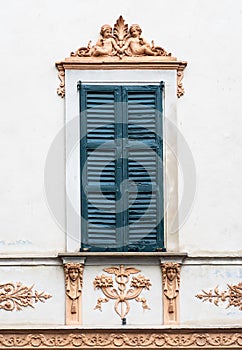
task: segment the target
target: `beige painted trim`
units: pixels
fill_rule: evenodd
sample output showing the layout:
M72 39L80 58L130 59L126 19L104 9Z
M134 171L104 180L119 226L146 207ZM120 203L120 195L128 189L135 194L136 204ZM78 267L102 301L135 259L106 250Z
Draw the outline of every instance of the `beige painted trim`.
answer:
M242 349L242 328L237 328L223 329L219 328L197 329L182 328L170 329L165 328L155 329L128 329L124 327L117 329L49 329L21 330L17 329L5 330L0 331L0 348L12 350L15 349L53 349L97 349L101 350L106 349L162 349L166 350L171 349L201 349L205 350L212 349Z

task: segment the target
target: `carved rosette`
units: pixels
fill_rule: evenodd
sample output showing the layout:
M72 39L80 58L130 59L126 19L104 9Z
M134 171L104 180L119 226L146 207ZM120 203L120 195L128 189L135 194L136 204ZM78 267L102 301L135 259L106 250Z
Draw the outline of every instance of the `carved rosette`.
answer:
M10 282L9 283L1 284L0 287L0 309L7 311L21 311L23 308L30 307L34 308L34 303L40 302L44 302L48 299L52 297L52 296L44 291L40 292L36 290L33 290L34 285L30 286L31 287L26 286L19 282L16 283Z
M163 295L164 324L179 324L179 299L180 277L180 264L173 262L167 262L161 264L162 273L162 277Z
M87 46L82 46L75 51L70 53L70 57L61 62L55 63L59 72L58 76L61 82L57 90L58 95L65 97L65 69L137 69L137 67L140 69L177 69L177 96L180 97L184 94L184 89L182 85L183 71L186 66L186 62L179 61L163 48L155 45L153 40L149 44L143 37L141 28L137 23L130 26L126 23L121 15L117 20L113 27L108 24L104 24L100 30L99 37L95 45L89 41Z
M100 289L103 293L106 298L98 298L97 303L94 309L102 310L102 303L105 303L112 299L115 300L114 308L115 312L119 315L121 319L124 319L130 310L130 305L129 301L134 299L136 301L141 303L143 309L149 309L146 299L142 297L139 297L144 288L145 289L149 290L151 283L149 279L144 276L140 274L136 275L141 271L133 267L124 267L124 265L120 265L119 267L114 266L110 267L104 269L105 272L115 275L115 281L117 288L114 287L114 283L113 278L107 275L96 276L94 282L94 289ZM136 274L132 278L130 282L130 274ZM127 291L128 285L129 287Z
M242 310L242 282L238 283L240 284L234 285L229 285L228 283L228 289L223 291L219 291L218 287L214 288L214 289L207 292L203 290L202 289L202 293L196 295L196 297L200 299L204 302L205 301L212 303L217 306L220 306L220 303L227 303L226 307L228 308L232 306L238 308L241 312Z
M74 263L72 262L64 264L65 279L66 301L66 324L81 324L82 308L82 297L83 275L84 265L79 263Z

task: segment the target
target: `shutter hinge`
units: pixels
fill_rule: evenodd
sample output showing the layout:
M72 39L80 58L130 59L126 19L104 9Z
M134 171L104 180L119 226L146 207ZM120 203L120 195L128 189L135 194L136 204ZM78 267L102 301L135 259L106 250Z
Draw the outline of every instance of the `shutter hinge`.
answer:
M81 81L78 81L77 86L77 87L78 92L81 88L81 84L82 85Z
M165 84L162 80L160 83L160 87L162 91L163 91L163 90L165 86Z

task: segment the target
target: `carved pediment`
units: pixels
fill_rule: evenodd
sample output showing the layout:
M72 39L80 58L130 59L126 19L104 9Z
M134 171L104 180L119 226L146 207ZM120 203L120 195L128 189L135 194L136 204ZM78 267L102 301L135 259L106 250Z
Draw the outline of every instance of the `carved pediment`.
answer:
M142 34L142 30L138 24L133 24L129 28L122 16L120 16L112 28L109 24L104 24L101 28L99 37L96 45L91 45L91 40L86 47L81 47L75 52L71 52L71 57L105 57L109 56L114 57L114 56L118 57L122 59L126 56L130 57L151 56L167 56L171 57L171 53L167 53L162 47L156 46L154 45L154 41L152 40L150 45L143 37Z
M57 90L58 95L65 97L65 69L71 70L106 69L128 69L173 70L177 70L177 96L180 97L185 93L182 85L183 73L187 63L183 61L179 61L163 48L155 45L153 40L149 44L142 35L142 29L138 24L134 24L129 27L125 22L121 15L112 28L109 24L105 24L100 28L99 38L94 46L90 40L86 47L81 47L74 52L71 52L70 56L64 60L56 63L56 66L59 72L58 76L61 82Z

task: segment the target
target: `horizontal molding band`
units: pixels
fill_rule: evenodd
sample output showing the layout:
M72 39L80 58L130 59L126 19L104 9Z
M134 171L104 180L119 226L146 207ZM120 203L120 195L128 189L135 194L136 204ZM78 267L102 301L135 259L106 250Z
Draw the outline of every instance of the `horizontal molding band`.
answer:
M98 329L75 329L77 328L69 329L64 328L56 329L22 329L0 330L0 348L9 350L18 349L79 349L135 349L223 349L241 349L242 345L242 328L232 328L228 329L216 328L172 328L162 328L158 329L154 328L148 329L128 329L124 327L122 328Z
M183 61L179 61L166 59L160 59L160 57L144 57L139 57L139 61L135 58L126 58L125 60L121 60L112 58L103 58L89 59L85 57L76 59L70 58L66 58L65 61L61 61L56 63L56 67L60 70L64 69L81 70L89 70L96 69L94 70L102 69L100 70L111 69L119 70L126 69L150 69L175 70L182 69L186 68L187 62Z
M99 253L84 252L80 253L62 253L52 256L47 256L35 255L31 256L19 255L0 255L0 266L31 266L35 265L50 266L63 266L63 260L80 260L86 259L87 264L92 264L92 260L95 265L102 265L105 260L114 260L121 261L125 259L134 261L137 260L137 263L145 263L158 264L163 261L181 261L183 266L202 265L242 265L242 256L217 255L215 256L210 255L204 256L191 256L185 253L171 252L157 252L151 253L147 252L143 253L115 252L105 252Z

